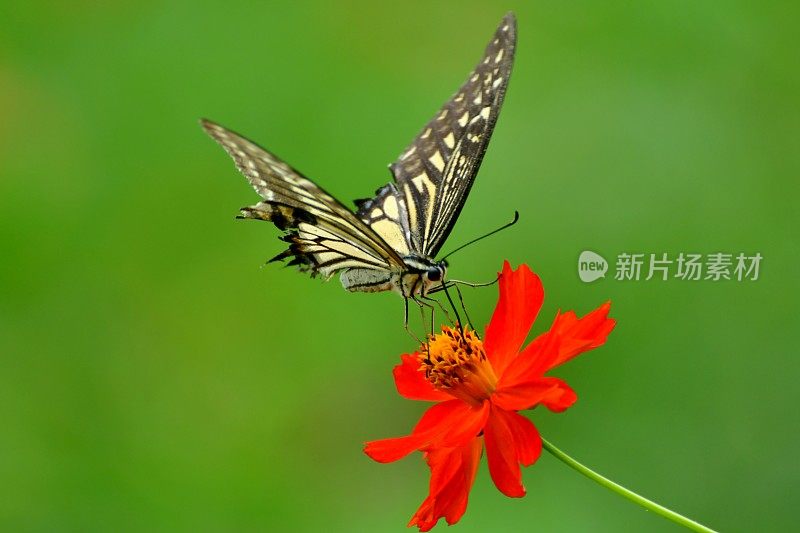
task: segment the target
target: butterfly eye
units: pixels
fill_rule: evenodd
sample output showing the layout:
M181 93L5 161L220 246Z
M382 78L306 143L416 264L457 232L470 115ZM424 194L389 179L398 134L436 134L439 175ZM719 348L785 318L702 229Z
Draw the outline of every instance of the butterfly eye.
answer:
M427 272L427 278L431 281L440 281L442 276L442 272L440 268L436 267L431 267Z

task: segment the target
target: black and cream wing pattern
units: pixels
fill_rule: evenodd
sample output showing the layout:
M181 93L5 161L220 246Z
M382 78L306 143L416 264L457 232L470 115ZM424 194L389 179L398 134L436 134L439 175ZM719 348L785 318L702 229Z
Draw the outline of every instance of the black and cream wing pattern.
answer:
M241 217L271 221L280 229L287 232L284 238L290 245L289 249L278 255L272 261L293 258L290 263L310 272L328 277L337 271L348 268L363 268L385 270L402 269L404 263L399 254L350 210L329 194L276 156L240 135L204 118L201 123L206 132L225 149L262 199L258 204L241 209Z
M516 39L516 20L510 12L501 22L477 65L454 96L447 101L390 168L395 181L379 189L374 198L356 201L357 211L353 212L320 187L273 154L242 136L209 120L200 121L205 131L225 149L262 199L259 203L241 210L241 217L270 221L286 233L283 238L290 247L272 260L290 259L289 264L327 278L340 271L348 271L349 279L342 282L348 290L396 290L405 296L427 290L438 280L428 279L423 286L405 276L417 276L431 268L443 270L433 259L453 227L474 181L499 113L512 69Z
M396 181L378 190L376 199L360 203L358 214L365 222L390 229L387 218L395 220L399 228L392 229L392 233L402 232L410 251L424 257L435 257L451 230L465 202L481 163L501 108L513 65L516 40L516 20L510 12L501 22L480 61L453 97L442 106L433 119L428 122L395 162L389 166Z

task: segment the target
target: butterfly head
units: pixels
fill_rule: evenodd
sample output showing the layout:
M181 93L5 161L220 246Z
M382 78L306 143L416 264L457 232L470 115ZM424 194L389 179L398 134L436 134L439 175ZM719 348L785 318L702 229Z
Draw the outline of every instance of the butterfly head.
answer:
M446 261L435 261L426 257L412 254L403 258L405 264L408 269L403 276L403 284L402 295L409 297L415 295L420 295L424 296L442 285L445 279L448 265Z
M429 265L423 270L420 273L422 288L421 292L423 296L431 292L434 292L440 290L445 282L448 264L444 261L435 262L431 261Z
M430 265L424 273L424 277L426 282L431 285L436 284L442 282L445 278L446 273L448 265L446 261L440 261L440 262Z

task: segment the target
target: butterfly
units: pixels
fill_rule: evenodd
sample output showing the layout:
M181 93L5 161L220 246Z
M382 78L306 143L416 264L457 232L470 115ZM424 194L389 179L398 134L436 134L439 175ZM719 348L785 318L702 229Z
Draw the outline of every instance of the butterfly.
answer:
M445 287L447 261L434 259L451 231L471 189L501 108L512 68L516 41L516 19L511 12L503 18L479 62L453 97L445 103L390 167L394 181L378 189L372 199L355 200L355 212L276 156L244 137L204 118L201 123L206 132L223 147L262 199L259 203L241 209L239 218L269 221L285 233L282 238L290 247L269 261L289 260L288 264L328 279L338 272L345 290L365 292L395 291L406 299L406 318L408 298L416 300Z

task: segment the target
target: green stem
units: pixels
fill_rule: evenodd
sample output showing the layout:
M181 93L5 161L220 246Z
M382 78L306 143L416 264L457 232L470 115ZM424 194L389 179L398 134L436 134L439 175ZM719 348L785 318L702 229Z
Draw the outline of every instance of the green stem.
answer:
M543 448L563 462L580 473L607 488L641 506L693 531L707 533L716 533L711 529L660 505L629 490L595 472L566 454L542 437Z

